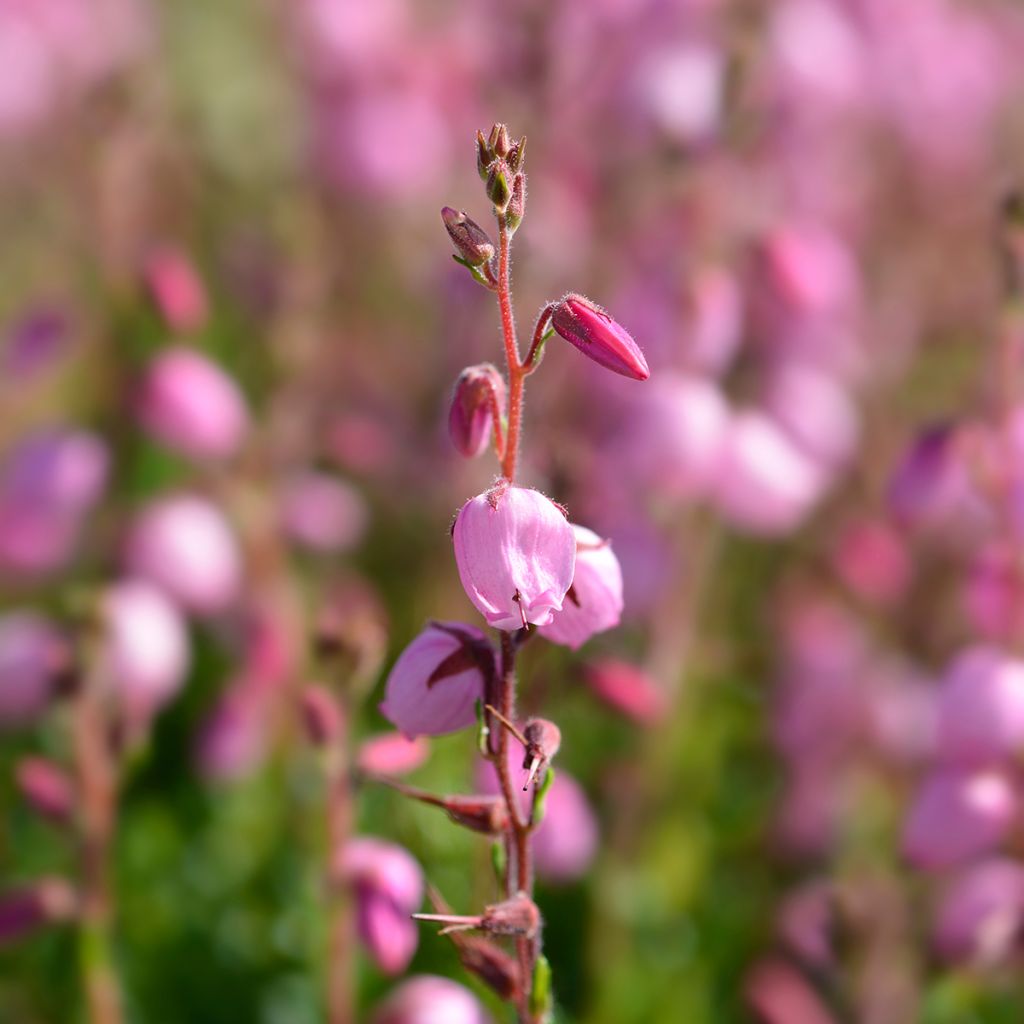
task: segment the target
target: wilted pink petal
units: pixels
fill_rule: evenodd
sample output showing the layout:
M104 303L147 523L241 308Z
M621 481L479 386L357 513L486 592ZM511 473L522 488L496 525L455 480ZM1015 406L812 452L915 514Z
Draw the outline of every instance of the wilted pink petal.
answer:
M577 545L575 571L572 584L560 611L555 612L551 621L540 629L540 634L550 641L566 645L575 651L592 636L615 626L620 622L623 606L621 568L610 543L588 529L574 524L573 529Z
M385 686L385 699L380 706L381 711L409 740L421 735L439 735L467 727L476 720L475 703L484 699L486 681L494 671L494 652L481 630L461 623L431 623L402 653L389 674Z
M587 664L584 669L584 679L591 690L611 707L641 725L652 725L662 719L668 708L667 695L641 668L619 659L607 658Z
M650 377L649 368L641 350L629 333L600 307L583 296L572 294L566 296L556 305L551 318L551 325L557 333L591 359L618 374L642 381Z
M378 1008L372 1018L373 1024L491 1024L492 1019L470 991L457 983L446 978L428 975L420 975L411 978L398 987Z
M1012 758L1024 749L1024 662L1012 658L995 648L978 646L966 650L956 657L943 679L938 702L938 754L945 761L964 764L982 764Z
M177 608L160 589L145 581L128 580L109 587L103 595L102 604L105 628L102 649L107 676L127 709L133 714L147 717L159 710L179 691L189 667L190 647L186 626Z
M237 598L242 582L241 555L234 536L220 511L204 498L189 494L178 494L155 500L141 510L132 525L127 546L127 563L132 572L157 584L189 610L201 614L217 613L227 608Z
M357 490L342 480L325 473L314 471L305 471L291 475L281 488L280 499L282 524L289 537L313 551L334 552L349 550L360 541L368 525L369 513L364 500Z
M136 403L137 412L144 428L157 440L175 450L195 459L222 459L233 455L241 446L250 423L245 400L239 387L227 373L201 353L186 347L172 347L164 350L156 356L146 371Z
M1000 960L1017 945L1024 922L1024 866L1010 859L991 859L970 867L952 881L941 902L933 938L941 955L949 960L988 963Z
M550 500L535 490L510 486L483 493L467 502L460 510L452 533L459 576L470 600L494 628L512 631L529 623L547 625L555 612L560 611L572 581L576 559L576 538L563 513Z
M397 776L406 774L413 771L424 763L429 755L429 742L424 738L408 739L399 732L376 735L367 739L361 745L357 754L357 763L360 770L368 774Z
M1005 775L992 771L969 773L941 771L926 779L915 799L904 826L903 849L905 856L916 866L926 869L940 869L954 866L992 849L1006 836L1017 812L1018 801L1013 785Z

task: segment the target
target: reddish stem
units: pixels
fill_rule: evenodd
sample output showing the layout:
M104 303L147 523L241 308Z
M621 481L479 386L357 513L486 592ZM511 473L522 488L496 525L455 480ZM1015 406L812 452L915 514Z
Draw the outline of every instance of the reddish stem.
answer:
M511 240L505 218L502 214L498 217L499 233L499 256L497 289L509 383L508 431L505 440L504 456L501 461L503 475L510 483L514 481L521 427L523 388L526 373L520 360L511 300L510 274L509 269Z
M544 307L539 316L535 326L531 345L523 364L525 374L533 373L538 364L538 354L543 341L546 330L555 308L555 303L550 303Z

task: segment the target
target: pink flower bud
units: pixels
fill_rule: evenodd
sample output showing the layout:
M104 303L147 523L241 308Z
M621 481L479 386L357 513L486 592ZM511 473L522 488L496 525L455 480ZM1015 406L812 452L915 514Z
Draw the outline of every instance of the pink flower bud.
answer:
M948 960L990 964L1001 960L1017 945L1024 920L1024 868L1018 862L1007 859L991 859L972 866L954 880L944 895L938 911L934 940L940 954Z
M284 529L291 539L311 550L325 553L351 550L361 539L369 522L369 514L364 499L353 487L341 480L328 474L314 471L306 471L295 474L285 481L280 494L281 518Z
M40 715L48 705L54 693L58 677L69 667L70 652L66 642L57 629L49 620L30 611L12 611L0 617L0 728L25 725Z
M573 581L560 611L555 612L550 623L540 628L541 634L550 641L563 644L575 650L595 634L614 627L619 623L623 608L623 585L621 568L609 541L603 540L590 530L574 524L572 528L576 539L576 561Z
M241 586L242 569L241 556L234 536L220 511L204 498L183 493L155 500L143 508L132 525L127 546L127 564L133 572L154 582L191 611L201 614L212 614L225 610L236 598Z
M470 500L460 509L453 531L454 548L460 578L467 595L491 626L503 630L516 630L529 624L547 625L561 608L573 579L576 557L576 541L572 528L556 505L535 490L511 486L495 488Z
M498 370L490 364L482 364L464 369L457 380L450 409L448 423L450 436L455 447L464 457L474 457L481 454L486 448L490 439L493 422L493 407L497 408L502 415L505 408L505 382Z
M485 231L463 211L459 211L447 206L442 208L441 214L444 225L455 247L464 261L471 266L481 266L494 256L496 249Z
M951 867L990 850L1000 842L1009 831L1017 811L1017 798L1012 784L1005 775L992 771L969 773L942 771L926 779L916 797L904 826L903 851L912 864L927 870Z
M158 588L147 582L132 579L107 588L102 601L105 629L102 653L105 669L120 698L131 714L148 718L177 694L188 671L190 655L188 633L178 609Z
M792 442L771 417L752 411L734 415L727 431L717 475L715 491L717 502L724 516L737 527L755 534L771 536L787 533L799 526L821 496L828 481L824 469Z
M976 646L963 651L952 663L943 680L938 700L938 752L948 762L979 765L1012 758L1024 749L1024 662L1008 657L995 648Z
M160 352L151 363L142 382L136 406L143 427L157 440L175 450L195 459L222 459L233 455L241 445L248 427L248 415L244 398L238 386L221 368L197 351L183 347L173 347Z
M626 662L615 659L606 658L589 664L584 668L584 679L592 691L612 708L641 725L652 726L662 719L668 708L667 694L640 668Z
M207 298L203 283L187 255L179 248L168 245L154 250L146 261L144 270L146 281L154 302L169 327L174 331L189 332L199 330L207 320Z
M576 294L568 294L556 305L551 318L551 324L557 333L594 361L616 373L638 380L648 380L650 372L642 351L627 331L607 314L603 309L584 297Z
M42 757L29 756L22 759L17 763L15 774L18 789L28 804L40 815L57 822L69 821L75 806L75 788L68 774L54 762Z
M464 728L474 723L476 701L484 699L488 680L495 672L493 649L481 631L464 623L430 623L402 653L389 674L385 686L385 698L379 709L409 740L421 735L439 735Z
M397 732L380 734L369 738L362 743L357 754L357 764L360 770L366 774L396 776L410 773L423 764L429 756L430 749L428 741L421 736L411 740Z
M491 1024L491 1018L470 991L457 983L446 978L428 975L420 975L411 978L398 987L377 1010L373 1017L373 1024L487 1024Z
M334 867L336 877L352 886L355 894L359 935L373 959L384 973L397 974L404 970L411 959L418 941L418 929L411 917L421 904L424 886L422 871L415 859L403 847L373 837L355 837L337 852Z

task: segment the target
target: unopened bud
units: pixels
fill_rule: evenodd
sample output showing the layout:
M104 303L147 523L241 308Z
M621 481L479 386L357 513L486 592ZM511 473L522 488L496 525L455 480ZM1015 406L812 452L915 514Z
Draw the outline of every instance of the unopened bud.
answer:
M482 180L486 181L490 165L494 159L494 154L483 134L478 130L476 136L477 158L477 166L478 172Z
M69 820L74 808L74 787L66 772L48 759L40 757L26 757L16 765L16 784L24 798L39 815L61 823Z
M494 409L503 410L505 403L505 383L499 371L492 364L481 364L463 370L457 381L449 414L449 434L457 450L465 457L474 457L486 450L490 437Z
M440 934L449 934L465 930L480 930L496 935L532 938L537 935L541 922L540 910L527 894L520 892L510 899L485 907L483 915L425 914L413 914L414 919L441 923L445 925Z
M560 748L561 736L560 729L551 721L539 718L533 718L528 721L523 730L523 736L527 742L523 764L523 769L529 769L529 775L523 789L525 790L551 762Z
M526 136L524 136L512 145L507 156L506 161L510 169L513 173L517 173L522 169L525 159Z
M521 173L517 173L513 181L512 193L505 214L507 227L513 233L521 223L525 210L525 176Z
M495 249L493 244L485 231L463 211L459 211L447 206L442 208L441 215L446 229L455 247L464 261L471 266L481 266L494 256Z
M500 214L504 213L511 197L510 173L507 165L502 159L496 159L490 167L486 181L485 191L488 197L494 205L496 212Z
M301 697L301 712L306 733L311 743L317 747L327 747L336 741L342 733L344 723L341 709L333 694L326 687L319 685L309 685L303 691Z
M569 294L556 304L551 316L551 324L557 333L591 359L610 370L636 380L647 380L650 372L642 351L626 330L603 309L581 295Z
M490 147L498 158L503 159L507 156L510 146L510 142L508 130L506 125L502 123L496 123L492 126L488 141Z
M377 780L405 796L426 804L444 809L452 821L479 833L490 835L500 834L506 830L509 822L507 806L501 797L486 795L455 795L441 796L386 778L381 778Z

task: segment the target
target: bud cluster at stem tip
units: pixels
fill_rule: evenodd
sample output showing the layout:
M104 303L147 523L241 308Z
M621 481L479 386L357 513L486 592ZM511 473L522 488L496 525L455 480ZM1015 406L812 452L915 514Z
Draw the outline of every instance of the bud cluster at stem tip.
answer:
M498 122L492 128L486 140L481 132L477 132L477 164L480 175L485 184L485 190L495 209L495 214L506 217L506 224L510 231L515 231L522 219L525 203L525 177L523 171L526 140L525 136L514 142L510 140L507 126Z

